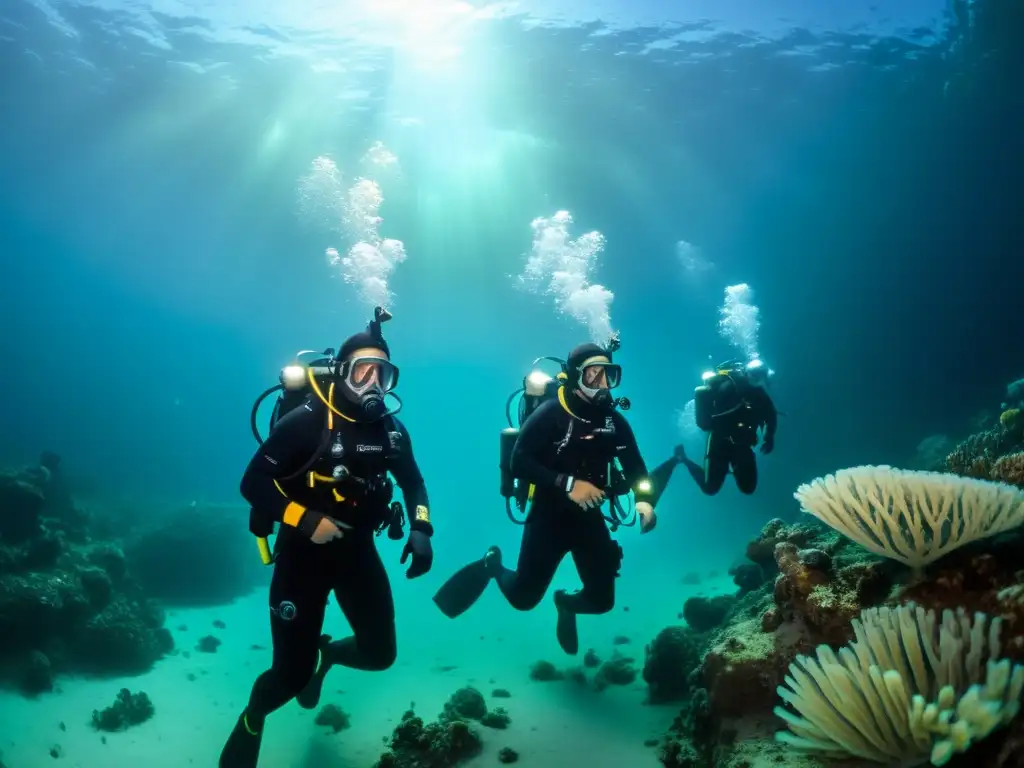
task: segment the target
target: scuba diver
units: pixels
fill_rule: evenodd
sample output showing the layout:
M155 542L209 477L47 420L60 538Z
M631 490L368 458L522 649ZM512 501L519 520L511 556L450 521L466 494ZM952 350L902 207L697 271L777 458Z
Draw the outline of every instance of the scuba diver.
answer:
M706 495L715 495L720 490L731 467L738 489L745 494L755 493L758 478L756 458L753 449L758 443L758 431L762 429L761 452L768 455L773 451L777 424L777 410L765 388L772 373L759 358L744 365L737 361L726 362L703 374L703 384L695 389L695 415L698 428L707 433L704 466L687 458L682 446L676 448L677 459L686 466L693 479Z
M537 370L525 378L519 410L521 429L511 427L511 397L506 409L510 425L501 435L501 490L509 516L518 523L512 508L513 501L523 511L529 504L516 570L505 568L499 548L490 547L483 558L457 571L434 596L435 603L449 619L459 616L477 601L493 578L509 603L518 610L531 610L542 600L564 556L571 553L583 588L573 594L560 590L555 593L558 643L568 655L578 653L577 614L604 614L613 608L622 552L608 530L639 522L641 533L648 533L656 524L655 508L678 461L673 457L649 475L629 423L619 410L629 410L627 398L613 398L611 392L621 381L621 367L613 363L612 354L621 346L614 335L606 348L590 343L577 346L564 362L555 358L539 358L558 362L563 369L554 379ZM623 513L619 498L633 491L636 513L631 523ZM604 502L611 501L608 516L601 511Z
M255 768L266 717L295 697L304 708L316 707L326 673L334 664L373 672L389 668L397 657L394 605L389 579L373 539L386 529L390 539L400 539L405 516L400 503L392 502L393 486L389 471L402 491L407 508L412 511L408 537L399 562L412 561L406 576L414 579L428 572L432 564L431 525L426 488L406 429L395 416L402 402L392 393L399 376L380 328L392 316L379 306L366 330L346 339L336 354L330 349L309 365L298 363L282 369L281 384L264 392L253 407L252 428L261 447L246 468L240 491L251 505L250 530L257 538L263 563L274 565L269 601L273 652L272 666L256 679L248 702L220 756L220 768ZM352 630L352 636L332 642L330 635L321 635L328 597L332 590ZM255 416L261 402L277 389L282 391L271 418L271 433L261 442ZM266 540L276 523L280 525L272 554ZM399 403L392 411L385 401L389 395Z

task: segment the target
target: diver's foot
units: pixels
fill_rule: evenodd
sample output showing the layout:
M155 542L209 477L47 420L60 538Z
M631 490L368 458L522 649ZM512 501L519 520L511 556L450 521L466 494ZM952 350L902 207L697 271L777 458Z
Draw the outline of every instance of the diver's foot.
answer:
M219 768L256 768L260 751L263 728L263 722L254 722L249 719L247 714L243 712L235 726L221 754L219 762Z
M333 664L328 658L329 646L332 639L330 635L323 634L319 642L319 658L316 670L304 689L296 697L297 702L303 709L314 709L319 703L321 697L323 683L327 673Z
M502 567L502 557L500 549L495 546L491 546L487 551L483 559L486 573L493 578L497 576L501 571Z
M579 643L577 625L577 614L568 607L568 594L563 590L555 591L554 600L558 613L556 635L560 646L567 655L578 655Z
M674 458L677 463L686 463L688 460L683 444L680 444L674 447Z

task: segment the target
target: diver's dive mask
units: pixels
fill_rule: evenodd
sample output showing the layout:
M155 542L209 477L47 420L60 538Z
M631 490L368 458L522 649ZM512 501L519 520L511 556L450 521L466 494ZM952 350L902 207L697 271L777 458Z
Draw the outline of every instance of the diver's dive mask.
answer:
M622 371L621 366L607 361L586 361L577 371L577 386L584 395L596 406L605 407L612 405L613 399L610 390L618 387L621 382Z
M373 420L383 417L387 411L384 397L398 385L399 369L385 357L355 357L342 363L339 369L339 376L343 384L343 391L348 399L358 405L367 419Z

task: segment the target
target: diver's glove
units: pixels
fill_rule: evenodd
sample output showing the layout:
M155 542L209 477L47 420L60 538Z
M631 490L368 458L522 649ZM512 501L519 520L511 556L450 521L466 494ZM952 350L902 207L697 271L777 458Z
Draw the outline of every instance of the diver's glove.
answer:
M762 453L766 455L771 453L774 449L774 436L770 436L764 438L760 449Z
M412 561L406 573L407 578L412 579L424 575L431 569L433 558L431 539L433 530L429 523L425 523L421 521L413 521L410 525L410 532L399 563L404 565L411 554Z

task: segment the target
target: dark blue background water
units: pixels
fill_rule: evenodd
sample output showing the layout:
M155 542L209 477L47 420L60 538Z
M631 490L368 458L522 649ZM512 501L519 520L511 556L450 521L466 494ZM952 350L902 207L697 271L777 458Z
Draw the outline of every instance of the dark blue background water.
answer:
M675 418L709 359L729 356L715 328L725 285L750 282L762 312L761 350L777 373L774 392L785 417L757 499L702 499L681 477L664 507L668 536L712 539L723 520L747 534L769 516L796 513L790 494L800 481L852 464L910 461L921 438L937 432L960 433L978 409L997 406L1006 382L1024 373L1020 340L1022 121L1021 47L1011 36L1009 2L978 3L982 25L970 31L951 13L942 26L880 37L860 29L794 30L780 38L730 32L644 54L644 45L666 34L651 27L602 31L599 24L525 29L517 18L491 23L472 43L488 85L473 109L486 126L539 138L525 161L503 165L493 199L472 198L438 176L438 150L420 136L389 143L402 160L402 182L385 188L385 234L404 240L410 256L393 277L396 320L387 330L402 376L405 413L440 516L464 524L484 513L498 525L496 450L504 400L538 354L563 354L587 334L554 314L549 301L513 291L509 276L521 271L534 217L570 208L579 233L596 227L609 239L597 279L612 289L634 425L652 465L679 439ZM369 95L362 111L334 109L329 77L293 104L309 64L192 34L202 21L156 16L174 50L160 50L131 35L113 35L125 16L62 3L59 12L80 34L68 38L28 2L5 3L0 56L0 317L3 321L0 461L30 462L43 447L59 450L82 486L144 498L231 498L253 447L248 430L249 405L297 348L331 346L365 322L365 313L321 259L326 240L296 217L295 186L314 156L331 152L345 168L386 131L395 105L387 102L399 64L385 46L360 78ZM302 140L287 140L263 166L256 148L277 123L282 103L299 111ZM694 282L679 267L673 244L681 238L697 245L717 267ZM175 65L183 61L224 61L234 84ZM294 31L261 29L253 34L294 36Z

